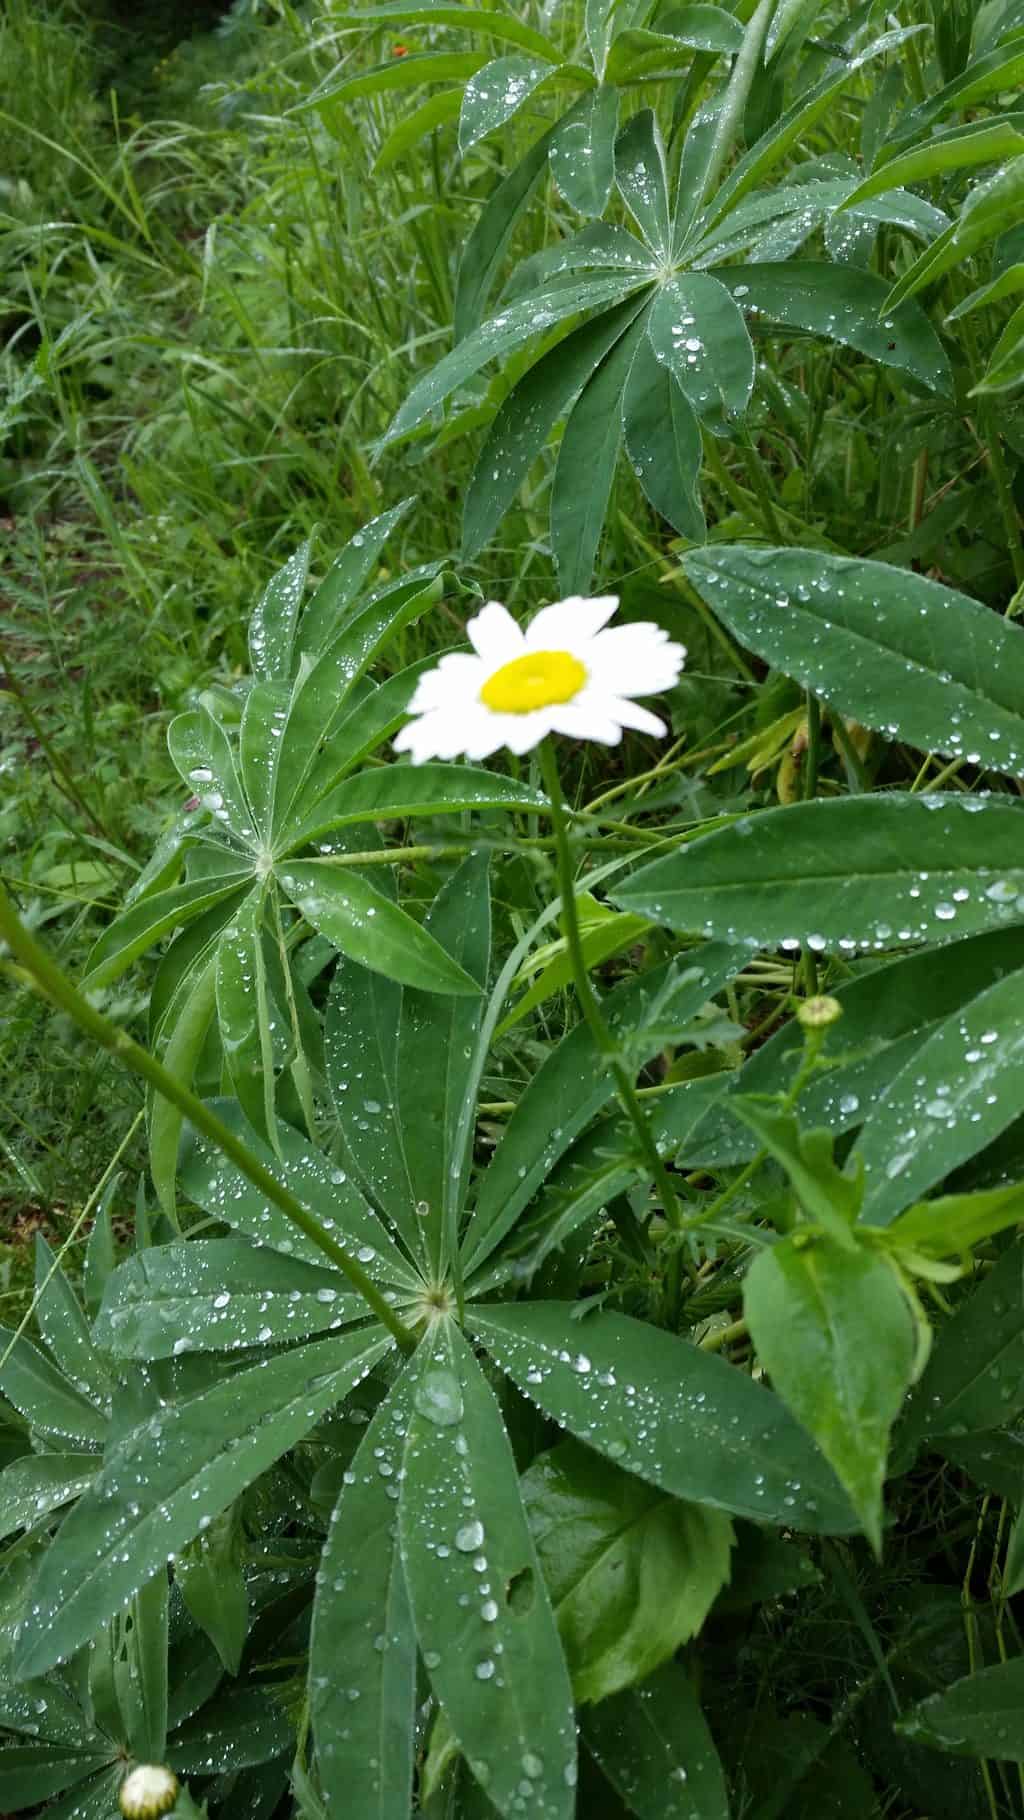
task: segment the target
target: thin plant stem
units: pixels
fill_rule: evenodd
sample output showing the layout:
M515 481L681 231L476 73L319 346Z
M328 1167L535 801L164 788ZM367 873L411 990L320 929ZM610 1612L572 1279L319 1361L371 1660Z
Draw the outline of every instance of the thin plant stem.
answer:
M52 744L16 673L12 657L0 636L0 661L5 671L7 684L45 757L55 784L84 815L96 832L109 842L113 842L113 836L78 788L72 775Z
M173 1104L234 1166L338 1267L403 1350L410 1354L416 1345L415 1335L396 1314L364 1269L283 1184L279 1182L208 1106L182 1085L151 1054L94 1008L22 923L0 883L0 940L6 943L19 966L8 969L36 988L58 1008L72 1018L87 1034Z
M551 740L545 738L539 749L541 770L549 800L558 871L562 918L577 998L596 1045L614 1079L620 1101L633 1128L644 1159L661 1198L664 1215L669 1225L678 1233L686 1227L680 1204L630 1073L623 1060L618 1043L603 1014L592 987L584 956L576 904L567 814L558 771L557 761ZM670 1292L670 1302L678 1305L678 1283Z

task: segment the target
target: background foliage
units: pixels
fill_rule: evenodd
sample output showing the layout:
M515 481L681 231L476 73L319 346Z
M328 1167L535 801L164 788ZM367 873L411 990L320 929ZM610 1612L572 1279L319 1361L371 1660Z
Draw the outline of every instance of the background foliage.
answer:
M212 1815L595 1813L657 1817L1021 1815L1022 1351L1020 1021L1024 703L1020 650L1024 173L1024 12L1014 4L640 6L326 8L242 0L219 15L11 3L1 23L4 602L3 871L27 919L113 1020L206 1097L406 1321L451 1311L404 1367L339 1270L205 1142L179 1144L182 1123L13 979L0 1042L4 1273L0 1808L106 1820L127 1760L168 1760ZM417 674L490 594L524 609L593 582L688 644L667 747L567 753L585 951L683 1201L680 1229L666 1223L571 992L549 829L533 769L382 765ZM825 990L843 1007L838 1023L810 1032L792 1012Z

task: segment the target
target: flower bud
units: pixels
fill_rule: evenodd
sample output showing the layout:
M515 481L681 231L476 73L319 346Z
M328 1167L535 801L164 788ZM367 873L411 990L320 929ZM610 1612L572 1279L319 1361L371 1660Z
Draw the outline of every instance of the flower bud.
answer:
M138 1765L129 1773L122 1785L119 1794L120 1810L127 1820L157 1820L173 1808L177 1799L179 1788L177 1777L166 1766Z
M804 1029L810 1031L818 1031L823 1030L834 1024L842 1015L842 1006L833 996L817 995L801 1001L797 1009L797 1019Z

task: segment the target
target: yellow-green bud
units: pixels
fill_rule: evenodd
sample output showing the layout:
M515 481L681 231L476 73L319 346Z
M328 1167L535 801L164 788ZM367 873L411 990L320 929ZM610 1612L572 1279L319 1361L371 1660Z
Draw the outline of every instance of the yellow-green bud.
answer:
M179 1787L177 1778L171 1770L164 1766L154 1765L139 1765L128 1774L120 1789L119 1802L122 1815L128 1820L157 1820L171 1810L176 1803Z
M842 1006L835 998L825 995L818 995L802 1001L797 1008L797 1018L805 1030L823 1030L835 1023L842 1015Z

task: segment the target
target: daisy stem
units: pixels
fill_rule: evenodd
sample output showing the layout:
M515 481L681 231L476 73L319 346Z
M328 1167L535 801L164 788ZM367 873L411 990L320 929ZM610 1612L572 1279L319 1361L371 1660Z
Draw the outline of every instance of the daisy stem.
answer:
M561 898L562 919L580 1010L613 1077L622 1106L633 1127L642 1153L660 1197L666 1222L677 1231L685 1230L686 1222L665 1163L661 1157L632 1076L623 1061L617 1041L604 1016L589 977L580 934L567 811L561 787L556 756L551 738L544 738L539 748L541 770L549 800ZM669 1301L673 1322L677 1317L681 1278L681 1249L673 1257Z
M210 1109L121 1028L108 1020L80 993L49 954L21 922L0 883L0 958L6 943L16 964L7 968L24 984L32 985L57 1008L70 1016L88 1035L173 1104L270 1201L340 1269L406 1354L415 1349L416 1337L395 1312L359 1262L346 1251L296 1197Z

